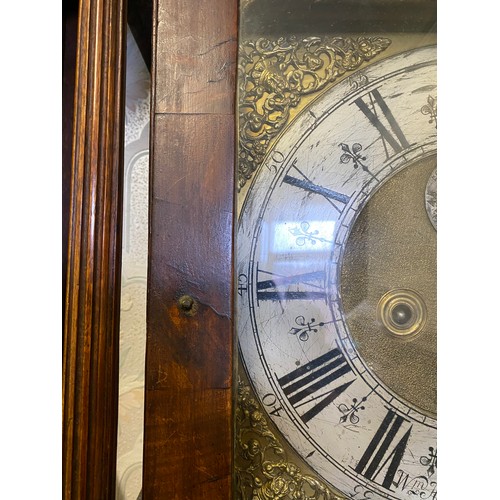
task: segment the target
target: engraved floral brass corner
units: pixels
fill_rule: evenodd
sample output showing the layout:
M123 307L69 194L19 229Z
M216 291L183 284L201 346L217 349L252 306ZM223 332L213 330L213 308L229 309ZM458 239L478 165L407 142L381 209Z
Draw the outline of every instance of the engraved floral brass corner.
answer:
M239 154L238 185L242 188L264 158L270 141L282 130L289 120L291 108L297 107L304 95L315 93L347 72L355 70L364 62L372 59L387 48L391 42L387 37L333 37L329 38L311 37L300 39L293 37L283 37L276 40L261 38L256 41L246 41L240 45L238 70L239 92Z
M288 461L286 451L271 430L259 404L253 396L250 387L239 379L236 413L236 451L235 455L236 491L238 500L270 500L274 499L293 500L344 500L344 498L335 494L324 484L312 476L302 474L298 466Z

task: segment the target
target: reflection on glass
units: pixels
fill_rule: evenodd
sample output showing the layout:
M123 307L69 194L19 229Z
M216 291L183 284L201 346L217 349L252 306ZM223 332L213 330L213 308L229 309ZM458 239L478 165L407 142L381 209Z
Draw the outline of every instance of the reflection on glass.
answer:
M319 252L329 250L330 246L333 242L332 240L335 224L333 220L318 220L309 222L308 221L281 223L275 224L273 234L272 251L276 253L287 252L302 252L306 251Z
M125 171L124 194L121 311L120 342L119 404L116 500L135 500L139 497L142 485L143 426L144 404L144 365L146 334L146 295L147 273L149 138L150 92L150 75L134 39L129 29L127 36L126 107L124 166Z

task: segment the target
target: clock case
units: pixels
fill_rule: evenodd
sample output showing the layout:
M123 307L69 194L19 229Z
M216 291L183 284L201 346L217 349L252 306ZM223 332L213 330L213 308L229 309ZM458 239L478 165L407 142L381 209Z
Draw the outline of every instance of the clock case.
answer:
M350 77L355 86L358 71L385 58L413 49L436 44L436 1L347 1L292 1L288 2L249 0L240 2L238 72L238 108L237 211L239 216L268 152L297 116L331 87ZM234 498L292 498L343 499L348 498L320 476L291 446L273 423L261 399L257 395L249 378L240 351L237 362L237 379L235 383L235 431ZM334 37L342 50L331 54L332 67L325 67L325 61L309 61L308 70L311 74L307 84L301 87L291 76L298 68L295 62L311 42L327 48ZM235 304L246 289L245 277L237 276ZM432 100L422 112L428 113L430 120L437 120L437 102ZM278 107L269 106L264 100L274 93L285 97ZM374 42L368 51L363 52L357 41L366 36ZM276 48L280 46L290 51L291 57L276 57ZM255 90L259 86L261 102L256 106L248 104L256 101Z

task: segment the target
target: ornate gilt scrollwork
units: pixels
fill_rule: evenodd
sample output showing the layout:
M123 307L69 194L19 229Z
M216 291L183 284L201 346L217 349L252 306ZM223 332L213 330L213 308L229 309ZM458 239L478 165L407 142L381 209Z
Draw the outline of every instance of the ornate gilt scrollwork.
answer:
M238 79L239 83L239 162L238 175L239 189L243 186L263 160L270 142L283 128L288 122L291 109L297 107L303 96L317 92L343 75L358 68L363 62L371 60L390 45L391 41L386 37L333 37L329 38L311 37L300 39L293 37L283 37L276 40L261 38L256 41L247 41L241 44L239 51Z
M252 394L250 387L239 379L236 412L236 461L235 465L236 481L236 492L238 500L344 500L344 498L335 494L323 483L311 476L303 474L297 465L288 461L286 451L270 428L264 413L259 404Z

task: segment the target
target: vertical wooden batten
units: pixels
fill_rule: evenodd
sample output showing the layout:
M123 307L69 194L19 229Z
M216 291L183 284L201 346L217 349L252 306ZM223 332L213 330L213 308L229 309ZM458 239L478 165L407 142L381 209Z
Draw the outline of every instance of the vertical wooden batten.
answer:
M66 500L89 499L114 499L115 493L118 396L119 311L121 259L121 232L124 111L124 92L126 33L125 0L81 0L78 25L74 112L70 216L69 220L68 269L66 293L63 355L63 495Z
M150 211L150 230L148 282L143 499L231 499L232 465L232 368L233 351L232 298L232 255L234 203L235 88L237 43L237 0L156 0L154 8L153 33Z

